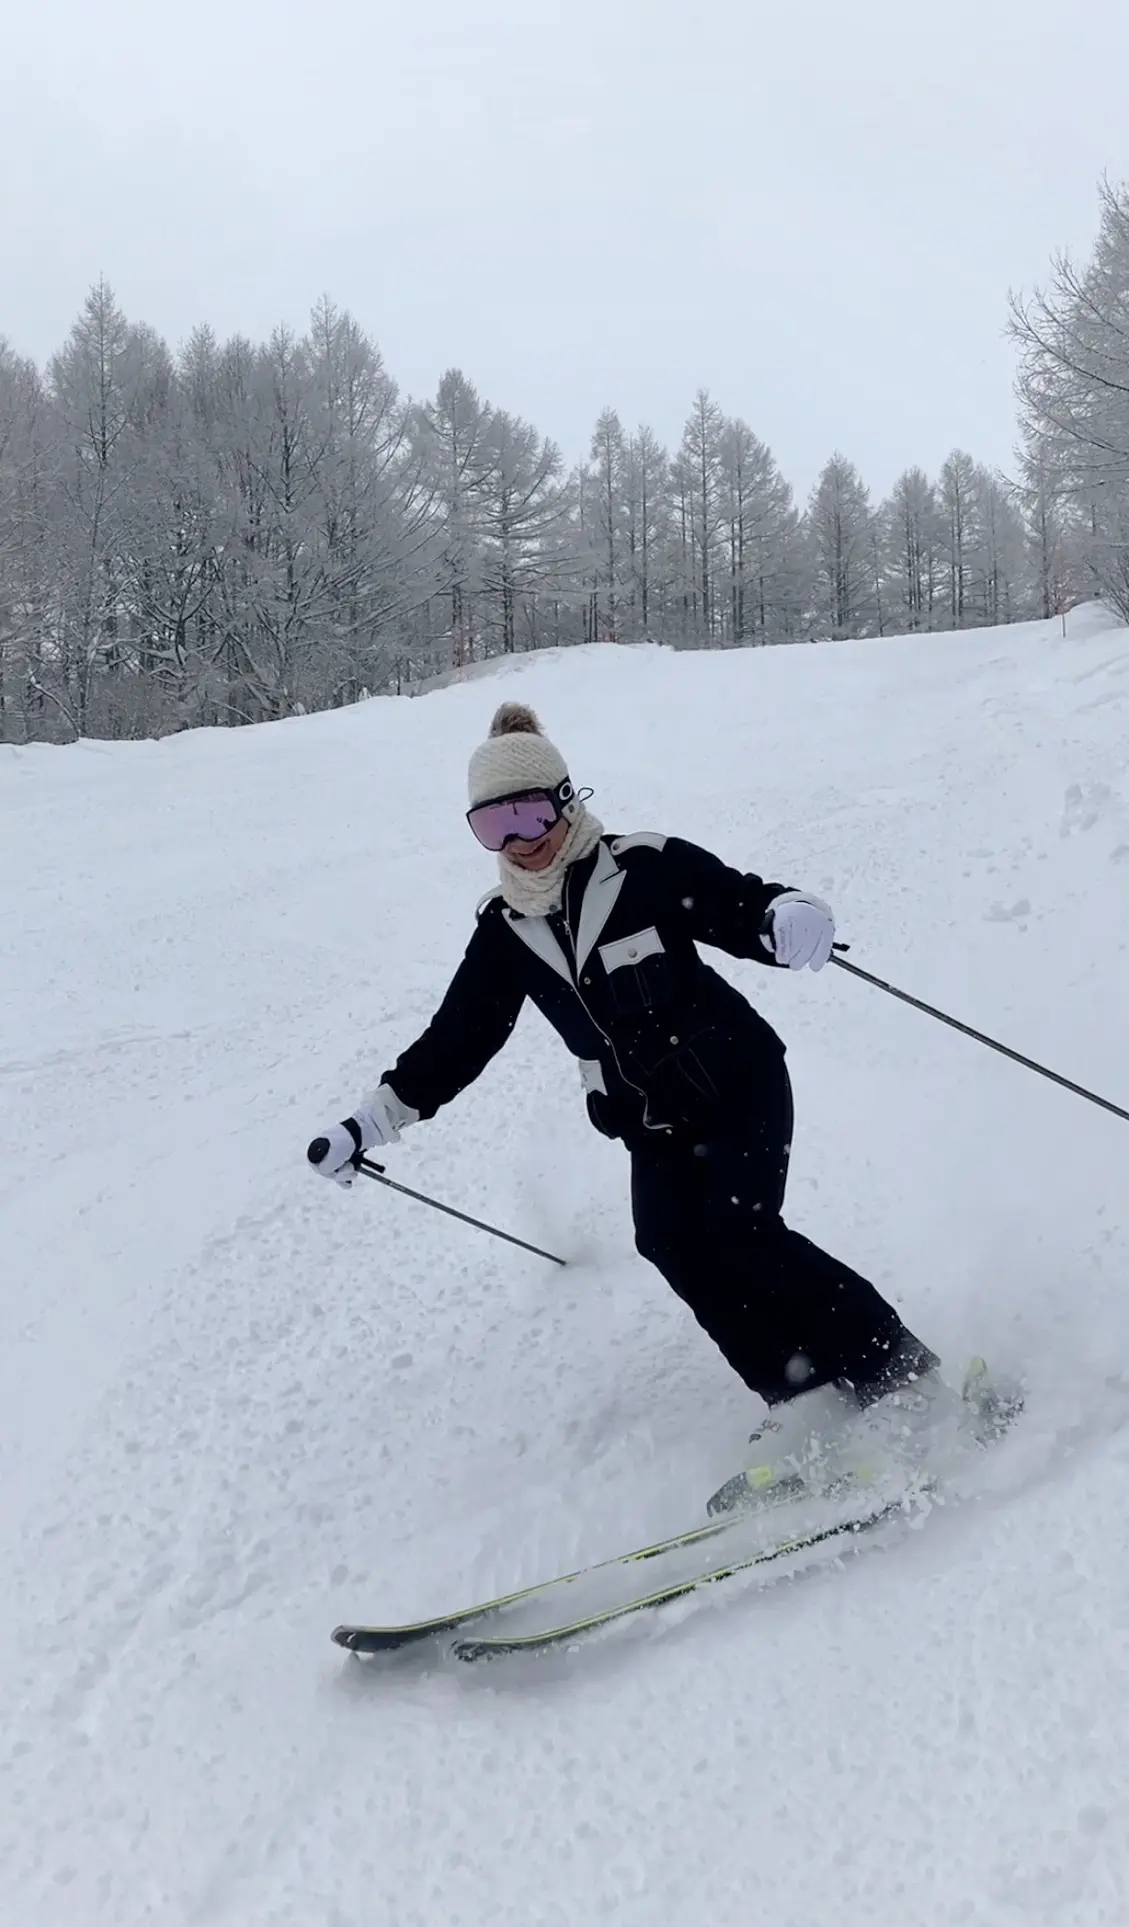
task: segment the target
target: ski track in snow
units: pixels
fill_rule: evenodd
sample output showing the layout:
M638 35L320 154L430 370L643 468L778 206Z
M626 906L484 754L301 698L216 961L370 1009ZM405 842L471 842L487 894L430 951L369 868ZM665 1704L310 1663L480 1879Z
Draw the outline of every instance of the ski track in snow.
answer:
M611 828L670 830L831 898L856 961L1122 1103L1129 1102L1129 636L1095 608L1058 622L950 637L711 655L603 648L525 660L457 687L249 731L187 734L161 743L0 750L0 1552L0 1919L29 1927L747 1927L875 1927L1122 1927L1129 1916L1129 1370L1126 1127L836 971L785 978L722 962L787 1037L800 1107L788 1215L871 1273L957 1372L975 1349L1028 1376L1029 1410L965 1497L911 1532L760 1590L741 1580L557 1654L472 1670L424 1652L366 1667L328 1644L337 1620L415 1617L528 1583L695 1522L708 1491L737 1466L757 1406L630 1242L623 1155L587 1129L573 1066L533 1012L475 1089L388 1155L392 1175L571 1257L564 1273L370 1185L343 1196L304 1171L305 1141L370 1087L435 1007L492 876L463 824L465 758L516 675Z

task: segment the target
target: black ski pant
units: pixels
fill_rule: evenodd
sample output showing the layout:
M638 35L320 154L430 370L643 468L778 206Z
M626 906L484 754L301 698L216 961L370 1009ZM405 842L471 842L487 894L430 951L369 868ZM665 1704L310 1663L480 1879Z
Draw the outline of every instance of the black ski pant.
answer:
M831 1380L848 1379L865 1402L911 1370L937 1362L870 1282L787 1226L781 1217L792 1136L793 1108L790 1081L782 1056L758 1084L755 1113L699 1136L659 1133L631 1139L632 1199L637 1248L666 1278L747 1385L771 1405Z

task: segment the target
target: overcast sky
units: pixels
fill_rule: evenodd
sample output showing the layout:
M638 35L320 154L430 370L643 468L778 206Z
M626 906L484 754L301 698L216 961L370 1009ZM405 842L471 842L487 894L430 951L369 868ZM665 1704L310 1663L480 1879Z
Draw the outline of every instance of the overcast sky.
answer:
M1008 288L1041 278L1056 246L1086 252L1095 230L1098 176L1129 177L1128 0L947 0L924 7L904 0L496 0L52 0L0 0L0 334L41 361L61 342L90 282L104 272L131 318L148 320L175 345L199 321L261 337L280 319L301 327L318 295L327 291L375 335L403 388L424 397L447 365L460 365L490 399L528 417L578 458L605 402L674 443L698 385L765 438L801 492L834 446L853 458L876 493L912 462L935 470L952 445L1007 466L1013 442L1010 348L1003 335Z

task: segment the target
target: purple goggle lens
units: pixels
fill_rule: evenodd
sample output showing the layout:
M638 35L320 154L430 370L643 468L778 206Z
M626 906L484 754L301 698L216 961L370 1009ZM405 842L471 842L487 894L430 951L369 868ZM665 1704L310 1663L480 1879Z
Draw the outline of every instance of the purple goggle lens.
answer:
M481 804L468 811L467 819L476 837L485 848L499 854L510 841L537 842L561 819L565 805L573 795L571 785L565 784L555 791L534 791Z

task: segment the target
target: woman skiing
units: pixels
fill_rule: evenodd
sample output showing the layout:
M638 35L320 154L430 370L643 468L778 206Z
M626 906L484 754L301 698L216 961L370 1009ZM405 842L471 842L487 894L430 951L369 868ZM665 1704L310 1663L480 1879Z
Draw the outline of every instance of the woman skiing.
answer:
M688 841L654 834L607 836L570 781L566 763L528 708L507 702L470 760L468 821L480 843L498 856L499 886L480 904L470 944L434 1019L348 1119L326 1130L307 1153L317 1172L347 1185L362 1152L396 1142L404 1126L432 1116L476 1079L511 1034L526 997L538 1006L578 1061L591 1123L629 1150L636 1247L657 1267L747 1385L774 1408L761 1430L765 1484L803 1451L805 1441L887 1394L934 1375L938 1362L870 1282L787 1226L781 1216L792 1135L792 1097L782 1041L743 996L698 956L700 943L770 967L822 969L831 955L834 924L829 908L810 894L737 871Z

